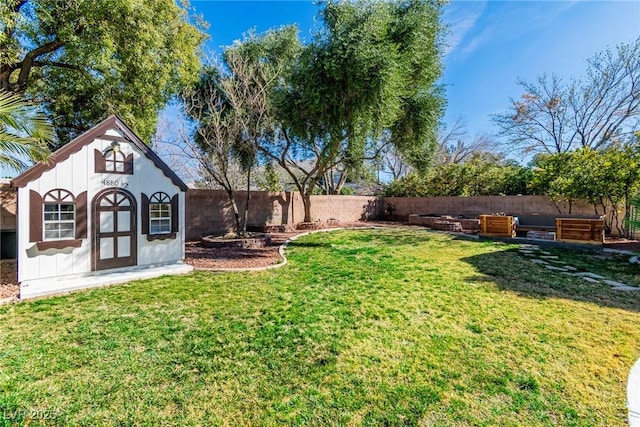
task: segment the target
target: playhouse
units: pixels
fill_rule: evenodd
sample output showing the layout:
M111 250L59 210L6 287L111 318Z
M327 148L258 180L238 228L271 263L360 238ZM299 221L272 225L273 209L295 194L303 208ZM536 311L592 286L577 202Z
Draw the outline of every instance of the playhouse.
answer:
M181 263L184 257L184 219L186 186L172 170L117 116L111 116L54 153L47 163L38 163L12 181L13 187L17 188L17 271L21 298L25 298L167 274L186 273L192 268Z

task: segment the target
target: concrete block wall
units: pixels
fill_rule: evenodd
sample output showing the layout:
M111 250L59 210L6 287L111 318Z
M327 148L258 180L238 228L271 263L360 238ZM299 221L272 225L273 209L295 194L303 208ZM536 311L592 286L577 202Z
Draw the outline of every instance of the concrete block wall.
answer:
M0 230L7 230L16 231L17 195L16 191L7 184L0 183Z
M390 203L395 208L393 212L395 218L407 221L409 214L461 215L471 218L476 217L481 214L490 214L502 212L509 214L538 214L557 215L559 207L561 214L569 214L569 205L565 202L556 204L545 196L476 196L472 197L384 197L383 202L385 212ZM571 215L595 215L593 206L584 202L573 202L571 208Z
M226 192L219 190L194 190L190 189L187 193L186 208L186 217L187 239L194 239L209 234L220 234L233 230L234 224L234 215ZM269 225L295 224L304 221L304 208L301 196L294 192L267 192L257 191L251 193L248 221L249 226L263 227ZM313 221L335 219L346 222L377 219L380 215L380 199L372 196L311 196L311 215ZM235 198L242 215L246 198L246 192L237 192Z

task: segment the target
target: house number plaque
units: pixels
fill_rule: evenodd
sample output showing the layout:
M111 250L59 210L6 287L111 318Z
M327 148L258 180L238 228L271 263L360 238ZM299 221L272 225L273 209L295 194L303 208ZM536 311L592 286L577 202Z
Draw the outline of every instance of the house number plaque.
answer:
M110 179L105 179L101 182L103 187L114 187L127 188L129 184L125 181L124 180Z

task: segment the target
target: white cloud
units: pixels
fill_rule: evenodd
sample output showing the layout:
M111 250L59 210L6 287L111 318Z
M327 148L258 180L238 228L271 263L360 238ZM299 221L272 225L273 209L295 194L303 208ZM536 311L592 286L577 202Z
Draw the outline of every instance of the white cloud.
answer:
M448 31L446 41L445 55L448 56L456 52L464 41L467 36L475 26L477 21L482 15L486 7L487 1L452 1L447 7L443 15L443 21L448 27ZM461 48L466 50L464 46Z

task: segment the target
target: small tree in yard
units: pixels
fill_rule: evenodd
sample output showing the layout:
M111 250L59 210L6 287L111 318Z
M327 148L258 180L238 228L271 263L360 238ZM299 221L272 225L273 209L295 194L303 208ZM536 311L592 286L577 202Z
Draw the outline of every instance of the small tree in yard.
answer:
M238 130L237 123L234 118L234 113L223 88L223 82L224 78L216 67L208 67L203 69L200 79L195 86L183 90L182 97L186 115L195 123L195 132L193 136L196 146L188 146L198 161L201 168L209 178L227 192L234 216L236 234L240 234L241 230L240 215L235 196L235 186L231 179L231 168L236 159L233 146Z
M199 161L200 166L209 178L226 191L234 214L236 235L246 235L251 185L251 172L256 162L256 150L250 139L253 131L251 121L247 117L246 111L254 111L243 104L251 100L246 93L248 81L256 77L252 74L257 70L246 67L241 57L229 55L225 64L234 72L224 76L221 71L222 67L209 67L205 68L197 85L184 90L182 96L186 114L196 124L194 138L197 148L191 150ZM236 199L236 184L233 179L234 165L239 166L246 180L246 202L241 216Z
M587 147L570 153L537 156L535 160L534 181L537 190L556 198L564 197L570 201L579 199L587 201L593 205L595 214L606 215L605 230L610 233L615 225L619 234L627 235L626 220L630 212L632 197L640 191L640 147L636 144L627 144L615 143L603 150L597 151Z
M311 220L310 197L327 172L341 166L342 180L349 171L356 169L368 158L375 158L381 147L377 144L385 130L390 136L389 143L395 146L414 167L423 170L428 166L436 146L436 129L444 102L436 83L441 71L439 47L441 34L440 5L429 1L386 1L325 2L322 13L324 28L296 57L288 79L274 89L279 129L278 138L262 139L259 149L267 157L272 159L288 172L302 196L305 222ZM310 159L312 167L302 168L300 161Z
M249 34L246 39L225 49L222 63L204 68L197 84L184 90L182 96L187 116L196 124L195 139L198 150L191 150L199 161L202 168L213 181L226 191L234 214L236 234L246 235L250 203L252 171L258 160L258 140L274 136L273 121L269 99L270 91L282 72L282 65L289 56L282 53L289 49L290 40L298 35L293 27L270 31L261 37ZM242 215L236 201L236 186L232 179L233 165L239 165L245 177L246 197ZM262 55L270 56L272 51L278 51L277 60L263 61Z
M571 214L573 201L579 198L580 194L574 182L573 167L572 161L573 157L571 153L561 153L553 154L543 153L535 156L533 162L533 175L531 179L530 186L533 193L548 196L554 203L559 213L563 213L558 203L562 200L567 200L569 207L569 214Z

